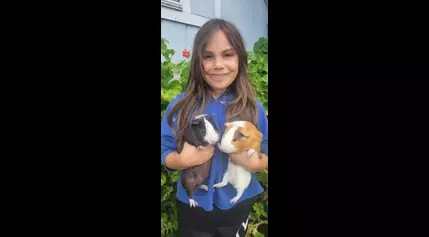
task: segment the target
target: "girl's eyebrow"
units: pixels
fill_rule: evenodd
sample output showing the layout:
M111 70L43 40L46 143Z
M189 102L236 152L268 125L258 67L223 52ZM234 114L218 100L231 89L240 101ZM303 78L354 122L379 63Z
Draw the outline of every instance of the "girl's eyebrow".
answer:
M232 48L229 48L224 50L221 52L223 53L231 51L236 51ZM213 53L213 52L208 50L204 50L203 53Z
M230 48L225 50L224 49L223 53L228 52L234 52L236 51L232 48Z

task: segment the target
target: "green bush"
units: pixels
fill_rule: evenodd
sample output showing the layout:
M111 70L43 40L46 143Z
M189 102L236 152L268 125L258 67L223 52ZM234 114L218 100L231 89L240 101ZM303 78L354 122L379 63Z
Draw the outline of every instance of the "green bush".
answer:
M168 49L168 41L161 37L161 54L164 60L161 64L161 120L169 102L178 94L182 91L186 83L189 70L189 63L187 57L178 63L174 63L170 60L176 52L172 49ZM176 188L179 172L167 172L161 164L161 237L173 237L177 236L177 221L175 201L176 199ZM249 73L250 79L255 88L257 94L257 98L261 101L268 114L268 44L266 38L260 38L254 45L253 52L248 52L249 60ZM262 231L262 225L268 225L268 218L267 214L268 204L268 171L258 173L257 177L265 191L258 202L254 204L250 217L248 228L249 237L264 237L267 231Z

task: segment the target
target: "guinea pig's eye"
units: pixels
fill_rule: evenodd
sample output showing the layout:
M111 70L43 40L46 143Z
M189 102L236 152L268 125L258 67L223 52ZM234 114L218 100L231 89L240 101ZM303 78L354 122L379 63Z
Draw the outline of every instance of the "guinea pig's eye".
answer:
M234 142L238 140L237 139L233 139Z

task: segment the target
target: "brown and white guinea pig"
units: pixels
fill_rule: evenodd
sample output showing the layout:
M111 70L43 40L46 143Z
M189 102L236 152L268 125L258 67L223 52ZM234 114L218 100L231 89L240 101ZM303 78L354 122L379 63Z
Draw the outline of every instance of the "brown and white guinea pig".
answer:
M213 115L202 114L195 117L185 129L184 136L184 140L191 145L195 146L199 149L204 149L204 147L210 144L215 145L218 141L220 137L219 131L213 120ZM193 198L193 194L198 187L207 191L208 191L208 187L202 184L209 175L211 164L211 158L208 161L200 165L199 165L185 169L182 174L182 185L187 191L190 206L193 207L197 206L198 204Z
M219 149L224 152L229 154L231 153L247 151L249 157L251 157L256 151L259 158L260 154L260 145L262 141L262 134L255 125L247 121L235 121L226 123L226 128L221 140L220 144L218 144ZM214 185L213 188L220 188L225 186L229 183L237 190L237 194L231 201L232 204L238 201L251 181L251 173L247 170L239 165L235 164L229 159L228 167L221 182Z

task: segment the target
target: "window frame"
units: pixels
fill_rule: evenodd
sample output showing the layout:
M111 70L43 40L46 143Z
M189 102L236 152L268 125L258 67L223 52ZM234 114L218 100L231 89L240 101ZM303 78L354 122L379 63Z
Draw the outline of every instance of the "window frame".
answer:
M176 10L181 11L183 11L183 2L184 0L175 1L171 0L161 0L161 6Z
M193 26L200 27L210 18L205 17L194 14L191 11L191 4L190 0L180 0L180 3L169 0L161 0L161 19L172 21L184 24ZM221 0L215 0L215 2L220 1Z

